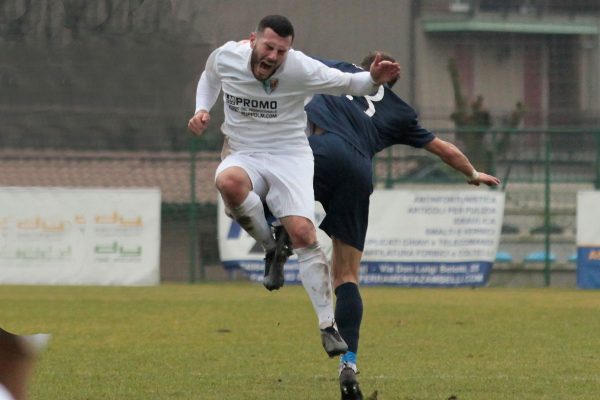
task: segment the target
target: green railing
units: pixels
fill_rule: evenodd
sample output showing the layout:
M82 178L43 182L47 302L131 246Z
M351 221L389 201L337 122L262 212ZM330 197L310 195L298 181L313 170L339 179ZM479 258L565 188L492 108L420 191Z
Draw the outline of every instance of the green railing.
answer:
M593 182L596 188L600 187L600 127L592 128L512 129L499 129L482 132L478 128L460 130L452 129L439 129L433 131L440 137L458 145L472 161L476 160L485 161L484 165L478 165L474 162L477 169L484 170L501 178L505 175L512 181L525 182L545 182L547 178L555 182ZM376 183L386 188L390 188L403 183L445 183L462 181L462 177L458 176L435 157L425 151L421 151L398 145L388 148L376 156L374 178ZM474 133L484 137L485 148L471 149L461 147L458 137L463 133ZM515 171L520 166L529 166L536 173L528 175L525 170ZM398 168L402 164L409 168ZM545 170L548 163L549 170Z
M127 187L159 187L162 193L161 274L163 280L190 281L212 279L219 266L217 231L217 192L214 186L214 172L219 162L219 134L200 138L186 137L189 142L180 149L157 149L131 150L115 141L112 148L94 147L92 142L86 148L66 147L60 142L53 146L32 147L26 144L7 146L0 149L0 185L6 186ZM600 189L600 128L577 129L489 130L482 134L481 146L475 149L461 148L470 158L480 164L476 168L494 174L503 180L502 188L506 194L505 218L500 246L509 246L515 256L510 268L529 268L524 260L525 252L539 247L544 253L543 267L546 274L546 284L550 283L549 271L557 265L573 266L562 261L574 248L576 205L577 190ZM393 146L377 155L374 162L375 184L378 189L427 187L437 189L466 188L463 176L426 151L405 146ZM461 146L461 132L439 129L433 131L440 137ZM550 258L551 250L559 253L555 263Z
M536 231L543 233L543 265L545 285L550 285L551 270L553 262L551 250L557 225L553 221L559 217L570 219L571 229L575 229L576 191L583 189L600 189L600 127L586 128L516 129L491 129L484 132L480 129L457 130L441 129L435 131L438 136L460 145L461 134L476 134L484 137L479 148L461 148L469 158L477 161L476 168L499 177L503 182L500 188L508 193L506 211L525 214L542 215L543 223ZM375 160L375 182L378 187L390 189L411 185L443 185L464 183L464 178L426 151L410 149L405 146L395 146L380 153ZM518 201L519 196L530 199L520 205Z
M549 129L504 129L488 130L483 133L476 129L459 131L447 129L434 130L437 136L461 146L460 134L465 133L484 135L481 147L475 149L461 148L470 158L480 164L477 168L498 176L503 182L499 190L505 190L507 195L506 219L531 220L530 232L525 232L525 241L530 240L532 249L541 244L544 252L543 268L545 285L550 285L551 269L556 262L551 259L553 245L558 248L557 240L574 244L576 190L600 188L600 128L564 129ZM426 151L398 145L387 149L376 156L374 163L374 180L376 187L389 189L424 185L442 188L452 187L459 188L464 186L464 177ZM190 221L190 282L205 278L204 267L219 258L213 254L204 250L199 257L192 244L197 242L199 217L197 205L188 209ZM212 182L200 182L197 178L195 163L196 145L193 140L190 149L190 185L194 194L196 185L212 185ZM555 232L562 225L557 220L565 220L569 233L561 236ZM513 262L515 268L527 267L526 262ZM505 223L508 231L511 226L509 221ZM507 240L511 241L510 234L506 234ZM193 194L189 201L194 204Z

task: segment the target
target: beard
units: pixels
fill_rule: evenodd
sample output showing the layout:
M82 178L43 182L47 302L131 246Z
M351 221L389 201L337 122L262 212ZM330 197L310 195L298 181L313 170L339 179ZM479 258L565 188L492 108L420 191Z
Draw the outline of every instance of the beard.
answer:
M261 80L265 80L272 76L275 72L279 65L265 60L264 58L261 59L255 48L252 51L250 63L252 72L256 79Z

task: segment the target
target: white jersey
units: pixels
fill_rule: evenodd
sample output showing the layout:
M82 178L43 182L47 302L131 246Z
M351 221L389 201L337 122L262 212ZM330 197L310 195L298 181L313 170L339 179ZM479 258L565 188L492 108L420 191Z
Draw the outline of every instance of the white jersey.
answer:
M347 94L360 95L368 95L377 89L372 80L369 72L354 74L342 72L336 69L330 68L298 51L290 49L284 62L267 81L257 81L251 70L250 61L252 50L248 41L242 42L229 42L217 49L210 55L198 86L196 101L196 111L203 109L209 111L214 104L222 88L225 119L221 129L228 138L232 151L283 153L298 151L311 152L305 132L307 122L304 107L306 98L317 93L337 95Z
M0 400L14 400L14 398L2 384L0 382Z

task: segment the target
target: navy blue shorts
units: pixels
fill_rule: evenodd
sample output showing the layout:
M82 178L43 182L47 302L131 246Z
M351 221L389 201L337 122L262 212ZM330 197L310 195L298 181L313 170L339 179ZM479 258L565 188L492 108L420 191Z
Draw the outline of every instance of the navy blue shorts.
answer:
M372 173L372 160L358 152L352 145L334 133L326 132L320 135L313 135L309 137L309 142L313 151L315 163L314 182L315 199L323 205L326 215L319 227L331 237L334 237L363 252L368 223L369 205L369 199L373 190Z

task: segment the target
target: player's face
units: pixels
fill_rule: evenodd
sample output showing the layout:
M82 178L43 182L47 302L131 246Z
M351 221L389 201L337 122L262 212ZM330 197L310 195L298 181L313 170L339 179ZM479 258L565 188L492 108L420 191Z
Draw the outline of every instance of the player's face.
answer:
M292 44L292 36L284 37L280 36L270 28L266 28L263 32L257 33L252 33L250 37L250 41L252 49L251 62L251 68L254 76L259 80L264 80L270 77L284 61Z

